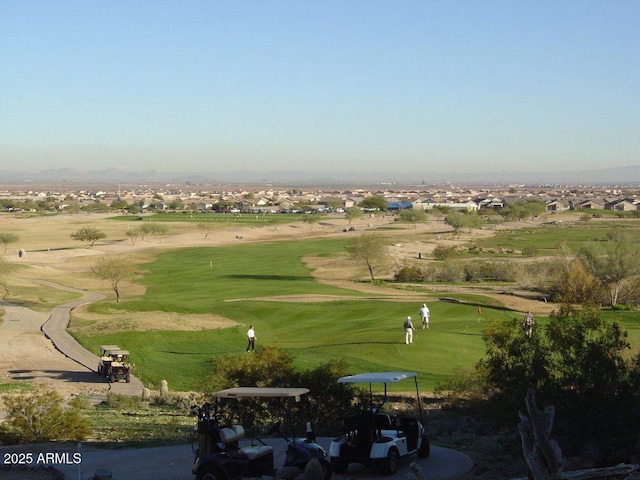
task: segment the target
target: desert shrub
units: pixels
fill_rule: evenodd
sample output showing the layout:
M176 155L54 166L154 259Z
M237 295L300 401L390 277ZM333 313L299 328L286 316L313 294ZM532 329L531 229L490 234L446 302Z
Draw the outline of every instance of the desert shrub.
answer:
M143 404L142 398L141 397L117 394L108 391L107 396L106 404L111 408L118 409L134 409L141 408Z
M567 262L558 262L559 270L559 274L557 279L551 289L551 294L554 301L568 303L584 303L593 301L593 299L602 296L597 293L600 289L596 280L592 275L587 272L581 262L575 260L571 260Z
M435 259L441 261L449 259L455 256L457 252L455 246L448 246L440 245L435 247L433 251L433 255Z
M303 371L298 374L298 385L302 385L310 389L309 402L310 413L314 423L315 434L327 436L337 434L334 430L337 418L345 414L351 403L354 393L353 387L348 384L338 384L337 379L348 374L347 364L342 360L332 360L327 363L310 370Z
M496 281L514 281L516 277L512 262L498 261L496 262L468 262L464 264L464 275L466 281L479 281L483 280Z
M156 407L169 407L169 409L173 409L180 412L190 412L191 406L204 403L204 396L196 392L189 392L188 394L178 393L170 393L166 396L158 395L152 397L149 405Z
M58 393L52 390L41 390L37 392L18 395L8 395L3 398L7 414L5 421L0 426L0 439L3 443L14 444L71 440L78 441L85 440L90 433L88 420L82 415L81 410L77 403L72 402L69 406L63 408L63 399Z
M437 273L437 281L446 282L459 282L464 281L465 277L464 265L459 263L453 262L447 262L439 266Z
M331 433L337 419L348 410L353 394L353 389L347 385L337 383L338 378L347 374L347 367L342 361L334 360L308 371L298 372L293 369L293 357L274 346L258 348L253 355L239 355L233 354L216 358L212 363L212 370L205 378L202 384L207 392L211 393L222 389L248 385L263 387L280 387L303 386L309 388L311 392L304 401L294 406L292 417L301 423L296 429L302 429L306 420L312 420L317 435ZM238 422L250 430L283 417L283 401L276 399L244 399L239 402L220 402L218 413L230 423Z
M438 396L444 399L447 406L457 408L479 403L485 400L487 396L486 385L478 370L474 369L470 370L464 370L458 367L449 378L437 385L434 389L434 393Z
M640 275L635 277L631 278L621 284L620 289L618 295L618 302L626 304L632 306L636 306L640 305Z
M398 271L394 274L394 281L402 283L415 282L420 282L424 281L424 274L420 268L416 266L404 266Z

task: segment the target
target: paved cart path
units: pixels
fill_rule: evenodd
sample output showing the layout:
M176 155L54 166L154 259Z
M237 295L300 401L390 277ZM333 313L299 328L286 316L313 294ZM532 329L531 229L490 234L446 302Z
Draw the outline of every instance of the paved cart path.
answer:
M104 295L97 293L76 289L48 281L37 280L37 282L50 287L81 294L82 298L56 307L52 310L46 322L42 325L41 330L60 352L92 372L96 372L99 360L98 355L91 353L79 344L66 330L69 323L71 311L77 307L103 299ZM130 383L120 381L111 384L110 391L114 393L136 396L141 395L144 386L140 380L131 374Z
M81 462L75 465L56 465L56 469L64 473L67 479L77 478L82 479L90 478L99 468L111 470L114 479L119 480L135 479L144 480L194 480L194 475L190 472L194 459L192 445L187 445L138 449L81 451ZM332 480L376 480L403 479L411 471L410 466L412 462L416 462L428 480L445 480L459 478L471 470L473 463L470 457L454 450L432 446L431 455L426 459L419 458L415 455L402 459L395 475L391 476L382 475L373 469L353 464L344 474L333 474ZM281 467L284 463L286 444L283 439L265 439L274 449L274 461L276 468ZM331 438L318 438L318 443L328 450Z

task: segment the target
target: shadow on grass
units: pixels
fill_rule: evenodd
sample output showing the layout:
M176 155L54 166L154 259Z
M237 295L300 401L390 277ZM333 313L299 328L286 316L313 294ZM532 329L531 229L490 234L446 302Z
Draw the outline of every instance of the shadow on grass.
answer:
M210 356L212 352L194 352L174 351L159 351L159 353L171 354L178 355L203 355Z
M289 275L260 275L238 274L232 274L224 276L228 278L239 279L262 280L293 281L314 281L313 278L307 276Z
M343 346L358 345L387 345L404 344L404 340L402 341L372 341L352 342L336 343L320 345L316 345L308 348L330 348Z

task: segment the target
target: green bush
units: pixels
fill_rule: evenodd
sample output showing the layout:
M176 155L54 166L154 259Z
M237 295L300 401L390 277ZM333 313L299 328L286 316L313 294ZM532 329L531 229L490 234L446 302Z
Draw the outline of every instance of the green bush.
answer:
M424 281L424 274L420 268L416 266L404 266L399 271L394 274L394 281L402 283L416 282L420 282Z
M203 381L203 390L210 393L227 388L242 386L275 387L306 387L311 390L306 401L295 405L291 416L301 424L295 428L299 434L304 427L307 420L313 420L315 434L320 435L335 434L334 427L338 418L347 412L355 391L347 385L337 383L338 378L347 374L345 362L334 360L310 370L299 372L294 370L292 357L276 347L264 347L258 347L255 353L217 357L213 362L212 371ZM220 402L218 413L229 423L239 423L250 431L275 421L284 416L282 400L277 399L244 399L240 402Z
M433 251L433 255L435 259L441 261L449 259L455 256L457 252L456 247L450 246L438 245L440 246L435 247Z
M492 392L484 411L509 423L517 416L528 388L533 387L538 393L537 397L542 404L554 404L558 421L553 427L564 453L576 454L580 446L589 443L596 445L601 453L612 446L615 439L635 437L640 419L638 404L638 359L627 360L626 350L630 347L626 333L617 323L603 320L595 309L585 307L578 309L564 304L558 311L552 314L548 325L536 328L530 338L522 332L520 319L515 318L508 322L495 322L482 333L486 346L486 357L476 364L487 390Z
M136 409L142 407L142 397L137 397L109 392L108 391L107 396L106 404L111 408L118 409Z
M88 420L81 414L81 402L71 402L70 406L64 408L62 398L57 392L50 390L41 390L35 393L16 395L7 395L3 398L7 413L6 419L0 426L0 439L3 443L15 444L70 440L77 441L85 440L90 433Z

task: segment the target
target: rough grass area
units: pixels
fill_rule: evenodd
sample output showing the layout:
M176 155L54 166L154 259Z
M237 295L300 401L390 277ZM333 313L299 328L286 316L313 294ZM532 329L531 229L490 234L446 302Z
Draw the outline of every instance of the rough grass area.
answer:
M196 419L190 415L189 405L196 400L187 396L170 396L168 400L156 396L151 402L143 402L139 397L126 397L119 395L109 395L107 401L83 411L89 420L94 435L86 441L93 445L105 448L114 448L133 447L140 448L184 443L190 441Z

